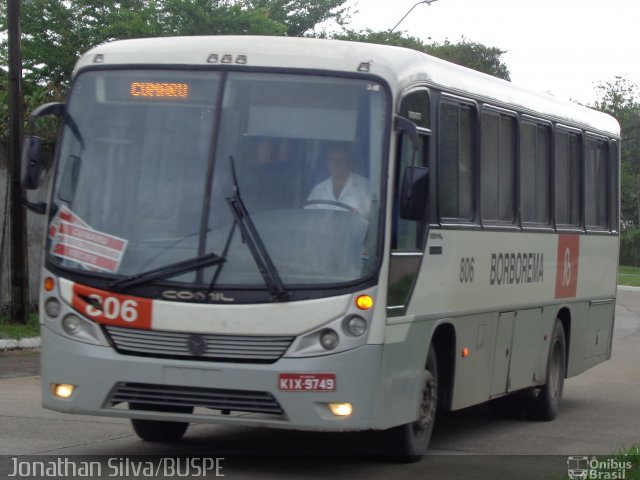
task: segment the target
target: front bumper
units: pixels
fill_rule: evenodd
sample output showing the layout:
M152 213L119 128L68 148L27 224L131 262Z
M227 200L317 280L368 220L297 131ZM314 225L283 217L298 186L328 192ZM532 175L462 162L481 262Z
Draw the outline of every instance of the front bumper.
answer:
M272 364L243 364L157 358L120 354L112 348L81 343L59 335L42 325L42 386L43 406L49 409L69 413L143 419L257 426L320 431L343 431L372 429L381 423L376 418L376 403L379 373L382 362L382 345L369 345L333 355L308 358L283 358ZM176 390L193 388L255 392L265 392L271 395L281 407L282 413L277 415L240 412L229 412L199 408L190 414L127 409L111 403L110 398L116 387L125 384L164 386ZM292 392L279 390L279 373L333 373L337 376L335 392ZM336 417L329 410L327 402L350 402L353 406L353 414L347 417ZM61 399L53 395L51 385L57 383L73 384L76 388L70 399Z

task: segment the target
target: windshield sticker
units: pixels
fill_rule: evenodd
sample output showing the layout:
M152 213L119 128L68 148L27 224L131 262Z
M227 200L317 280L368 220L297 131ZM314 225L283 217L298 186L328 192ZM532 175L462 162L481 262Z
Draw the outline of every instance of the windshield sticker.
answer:
M76 262L91 270L111 272L117 272L127 245L127 240L92 229L86 222L65 207L62 207L51 222L48 234L51 241L50 252L59 257Z
M65 206L61 206L58 211L50 223L49 227L48 234L49 239L53 240L56 236L59 228L62 221L73 224L78 225L85 227L89 225Z

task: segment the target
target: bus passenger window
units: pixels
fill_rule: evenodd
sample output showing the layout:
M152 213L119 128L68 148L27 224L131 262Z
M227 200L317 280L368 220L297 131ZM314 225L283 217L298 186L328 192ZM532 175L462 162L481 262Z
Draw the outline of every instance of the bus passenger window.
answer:
M444 219L450 219L458 221L472 221L474 214L474 142L475 124L472 106L468 105L446 102L441 105L438 130L439 150L439 160L438 194L440 217Z
M585 219L587 228L596 229L607 229L609 225L608 216L609 209L608 192L608 144L603 140L592 138L588 138L586 143L585 162Z
M555 217L556 225L563 226L578 227L581 223L581 171L580 167L581 153L581 137L580 133L558 130L555 136Z
M523 122L521 129L520 154L521 219L523 223L542 225L549 225L550 201L550 182L549 175L550 153L550 132L548 126L531 122Z
M512 224L515 218L515 130L513 117L485 111L482 116L481 125L481 213L482 219L493 223Z

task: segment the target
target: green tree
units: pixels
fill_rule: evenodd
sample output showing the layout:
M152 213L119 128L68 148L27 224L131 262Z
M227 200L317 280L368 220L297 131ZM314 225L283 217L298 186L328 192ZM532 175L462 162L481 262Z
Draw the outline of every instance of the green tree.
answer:
M510 80L510 73L507 66L502 60L502 55L507 52L496 47L491 47L463 38L455 44L446 39L442 44L435 43L426 44L418 38L405 35L399 32L365 30L363 31L346 31L333 37L339 39L399 46L414 49L451 62L506 80Z
M320 23L332 20L341 25L348 17L348 9L342 6L347 0L322 0L314 2L299 0L122 0L118 1L98 0L34 0L22 6L22 49L25 71L25 83L30 82L51 88L58 87L65 92L76 59L85 51L94 46L111 40L154 36L247 34L266 35L302 35L310 32ZM4 1L0 6L1 31L6 31L6 7ZM6 40L0 43L0 63L6 53Z
M343 27L351 17L351 9L344 5L347 0L247 0L247 4L252 8L259 10L266 11L269 19L286 26L285 36L300 36L314 34L313 30L323 23L331 21Z
M427 47L419 38L405 35L399 32L375 31L368 29L367 30L359 31L346 30L345 32L333 35L332 38L343 40L370 43L395 46L413 49L419 51L426 52Z
M156 2L158 12L159 28L154 36L188 35L228 35L232 34L241 35L249 34L262 35L283 35L288 27L284 24L269 17L269 12L264 8L255 8L244 2L238 2L214 0L161 0ZM122 35L116 38L123 38Z
M506 80L510 81L510 73L507 66L503 62L500 57L507 52L496 47L491 47L475 42L469 41L463 37L459 43L451 43L448 39L442 44L435 43L427 46L426 52L439 58Z

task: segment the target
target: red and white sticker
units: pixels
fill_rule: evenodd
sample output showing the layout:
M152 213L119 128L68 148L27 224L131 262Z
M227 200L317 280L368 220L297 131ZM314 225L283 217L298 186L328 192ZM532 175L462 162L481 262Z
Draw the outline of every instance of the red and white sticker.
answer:
M144 329L151 329L153 301L150 299L117 294L74 283L73 288L72 305L76 310L99 323L104 324Z
M315 373L311 374L287 373L280 373L278 381L279 390L283 391L298 392L311 392L336 391L336 375L333 373Z
M111 272L117 272L127 245L127 240L92 229L88 224L66 207L61 207L49 225L48 235L51 241L50 252L56 256L77 262L89 269Z
M555 298L571 298L575 297L577 292L580 239L580 235L559 235L558 242L556 285Z

